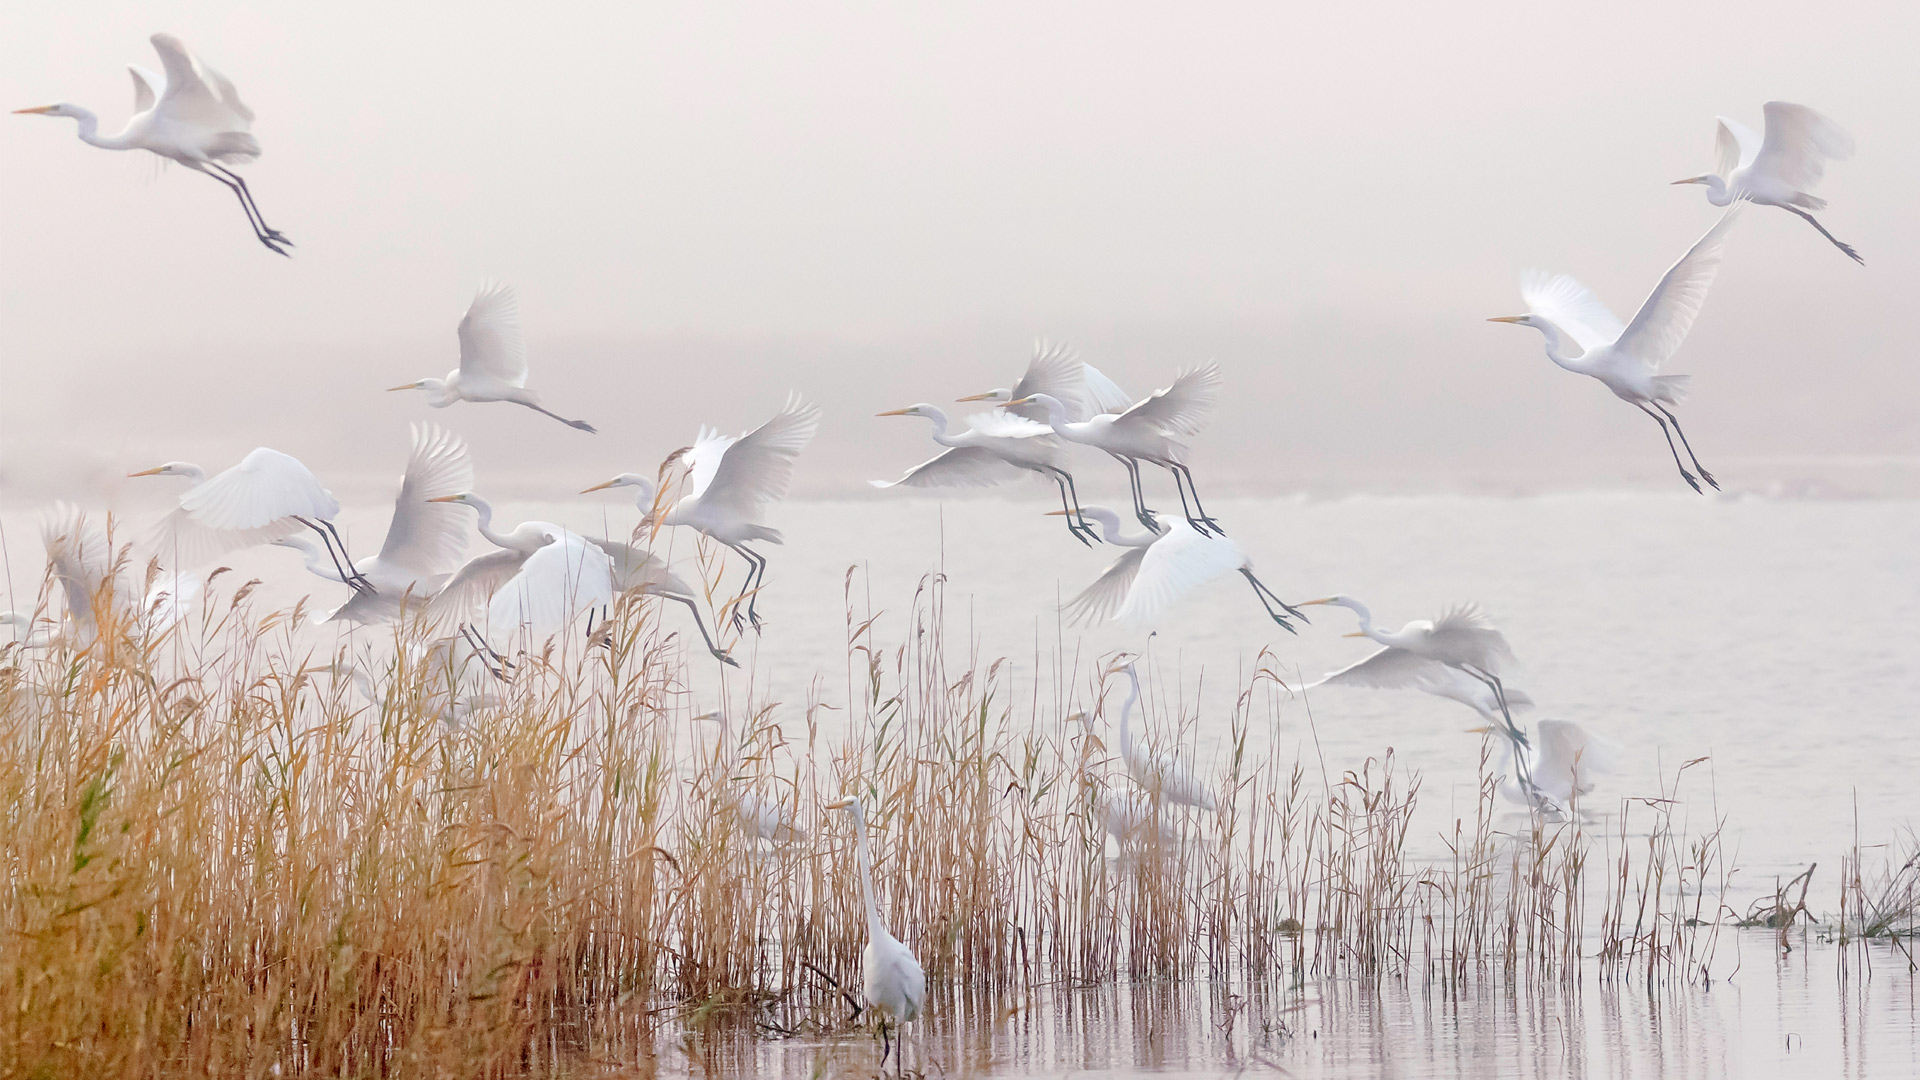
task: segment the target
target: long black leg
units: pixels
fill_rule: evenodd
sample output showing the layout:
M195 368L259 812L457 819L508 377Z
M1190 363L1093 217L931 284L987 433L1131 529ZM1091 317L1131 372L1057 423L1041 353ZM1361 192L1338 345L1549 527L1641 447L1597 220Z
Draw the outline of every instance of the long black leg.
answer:
M1785 209L1803 218L1831 242L1858 264L1864 265L1864 259L1849 245L1839 240L1815 219L1811 213L1791 205L1779 204Z
M1071 535L1089 547L1097 540L1078 512L1077 500L1070 494L1070 481L1065 473L1057 470L1048 470L1047 475L1054 479L1059 490L1068 527Z
M1261 581L1248 569L1243 568L1241 572L1246 576L1256 589L1277 604L1290 615L1310 624L1311 620L1300 610L1288 604Z
M1097 542L1099 538L1092 526L1087 523L1077 496L1077 488L1071 474L1061 469L1059 474L1065 485L1072 507L1073 516L1078 522L1081 529L1088 537Z
M1492 690L1506 726L1506 734L1515 745L1514 759L1516 775L1531 800L1537 791L1532 783L1526 751L1530 749L1530 744L1524 733L1519 730L1512 717L1501 680L1491 673L1474 666L1462 664L1455 666L1486 685Z
M1189 467L1184 464L1172 466L1177 478L1184 478L1187 489L1191 495L1194 507L1199 521L1204 523L1219 535L1224 536L1225 532L1218 522L1205 512L1192 477Z
M1243 568L1240 572L1249 582L1252 586L1265 611L1273 621L1288 632L1297 634L1297 630L1289 623L1284 615L1274 610L1273 604L1269 600L1266 592L1251 572Z
M1676 417L1662 404L1655 402L1654 406L1671 423L1674 433L1678 435L1682 446L1686 451L1701 479L1716 490L1721 490L1716 480L1698 461Z
M711 654L725 664L738 667L738 663L728 654L719 649L705 627L697 605L692 598L675 595L661 594L686 605L693 617L697 627Z
M225 175L236 185L244 200L250 206L251 216L264 236L288 247L295 246L285 235L267 225L255 199L243 176L217 164L209 163L210 167Z
M343 562L344 548L336 549L337 534L330 534L319 522L294 514L293 519L313 530L319 537L342 582L360 592L372 591L370 585L353 569L350 561Z
M1137 519L1151 532L1159 534L1160 528L1151 510L1146 507L1144 499L1144 491L1138 462L1134 459L1122 457L1118 458L1128 471L1130 487Z
M741 590L732 603L731 620L737 633L743 632L745 624L751 623L756 631L760 631L761 625L756 613L754 602L757 598L756 580L764 572L765 559L742 544L727 544L727 546L748 561L749 569ZM740 607L743 603L747 606L744 615Z
M1704 493L1694 475L1688 471L1685 464L1681 461L1678 447L1675 445L1672 434L1668 427L1666 419L1643 403L1637 401L1633 403L1651 417L1656 420L1668 442L1675 464L1683 478L1696 493Z
M255 211L242 187L224 174L224 170L214 171L210 170L202 170L209 176L230 189L240 201L256 239L275 253L290 257L288 252L279 246L279 243L262 230L260 223L255 218Z
M344 562L349 573L349 584L356 588L370 592L374 591L372 583L358 572L351 560L346 546L332 522L325 519L320 519L338 549L340 560Z
M461 635L474 650L475 655L490 674L500 681L508 681L507 670L513 666L509 660L486 643L470 625L463 623L460 628Z
M883 1018L880 1022L880 1029L883 1040L883 1057L881 1063L881 1071L884 1073L885 1064L892 1051L891 1045L891 1041L888 1034L886 1022Z

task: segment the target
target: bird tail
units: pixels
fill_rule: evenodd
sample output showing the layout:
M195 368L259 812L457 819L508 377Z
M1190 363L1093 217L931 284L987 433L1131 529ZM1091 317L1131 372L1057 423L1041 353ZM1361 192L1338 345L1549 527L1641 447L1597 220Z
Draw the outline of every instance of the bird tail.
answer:
M1689 391L1691 376L1687 375L1654 376L1654 398L1658 401L1675 404L1680 403Z
M1795 205L1810 211L1817 211L1824 210L1828 204L1826 199L1804 192L1798 192L1788 201Z
M228 163L250 162L261 157L262 149L257 139L248 132L228 131L216 135L208 149L208 156L217 162Z

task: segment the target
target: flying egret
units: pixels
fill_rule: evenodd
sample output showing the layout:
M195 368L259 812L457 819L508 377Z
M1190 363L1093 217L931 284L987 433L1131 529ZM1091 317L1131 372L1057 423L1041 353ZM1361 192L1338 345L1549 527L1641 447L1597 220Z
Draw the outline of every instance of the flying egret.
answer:
M861 800L857 796L846 795L825 805L828 810L845 809L853 822L863 898L867 913L869 938L862 955L863 995L867 1005L881 1013L880 1026L884 1046L881 1067L892 1052L886 1026L887 1018L891 1017L897 1025L916 1020L922 1011L927 992L926 977L920 964L909 949L889 933L881 917L872 880L872 866Z
M1020 380L1012 387L1003 387L961 399L965 401L988 401L1000 403L1005 412L1045 424L1048 418L1044 406L1028 401L1013 403L1040 394L1053 396L1067 406L1070 420L1085 421L1097 415L1124 412L1134 400L1096 368L1079 360L1077 352L1067 346L1036 342L1034 355Z
M395 500L393 515L379 554L358 563L359 571L373 588L360 592L326 617L328 621L341 620L362 624L395 620L401 616L404 602L420 606L458 568L467 545L467 522L460 508L436 501L440 496L456 494L472 489L474 474L466 444L459 437L430 424L412 427L410 457ZM308 571L328 580L344 583L340 574L315 545L301 537L291 535L271 542L303 553Z
M1078 515L1079 504L1064 447L1048 425L1002 411L980 413L966 418L967 430L948 435L949 420L943 410L924 402L900 409L883 412L878 416L921 416L933 421L933 440L947 449L893 481L871 481L874 487L987 487L1030 473L1052 479L1058 487L1070 532L1084 543L1092 545L1092 530Z
M710 654L728 666L739 667L738 662L718 646L704 624L698 604L701 593L674 572L666 560L635 544L606 538L588 537L588 542L599 548L611 561L614 588L616 592L659 597L685 605L690 612Z
M1611 770L1611 760L1600 740L1575 722L1543 719L1536 723L1533 745L1516 750L1510 739L1501 738L1502 758L1515 757L1516 774L1523 779L1509 785L1503 766L1498 783L1499 792L1511 801L1534 808L1556 812L1567 812L1577 798L1591 793L1597 785L1595 776Z
M142 149L214 178L236 194L257 239L270 250L286 256L293 242L266 224L244 179L228 166L255 161L261 154L260 142L249 131L255 114L241 101L232 82L191 54L180 39L161 32L149 38L163 65L165 82L157 82L154 74L138 66L129 66L134 88L134 113L117 135L99 135L97 115L87 109L64 102L14 112L72 118L78 122L78 137L89 145L111 150Z
M613 594L612 561L592 542L557 525L531 520L504 534L492 529L492 505L469 491L429 500L470 506L476 511L478 532L500 550L471 559L452 576L428 605L428 614L437 620L455 620L470 628L475 615L484 612L486 628L481 635L525 630L534 643L556 634L581 613L610 602Z
M1669 269L1629 323L1625 325L1587 288L1569 275L1529 270L1522 275L1521 290L1528 313L1488 320L1535 327L1545 336L1547 357L1563 369L1596 378L1616 395L1652 417L1661 428L1682 478L1697 492L1703 491L1694 474L1688 471L1673 440L1677 433L1700 478L1717 490L1720 485L1698 461L1668 404L1679 404L1688 387L1690 376L1657 374L1678 349L1698 315L1721 262L1726 234L1741 210L1735 204Z
M1374 627L1368 606L1348 596L1337 595L1307 602L1301 606L1326 605L1345 607L1357 615L1361 629L1343 636L1368 638L1387 648L1362 663L1377 663L1376 671L1386 671L1407 661L1384 655L1396 651L1453 668L1488 686L1509 736L1518 744L1526 746L1526 738L1512 720L1512 700L1507 696L1499 672L1514 659L1510 644L1476 604L1456 605L1434 620L1412 620L1397 632Z
M1324 686L1390 689L1413 689L1458 702L1476 711L1489 724L1501 723L1500 698L1486 682L1460 669L1400 648L1384 648L1369 656L1303 686L1301 690L1313 690ZM1509 709L1517 713L1533 706L1533 701L1524 691L1503 686L1503 694Z
M1721 207L1742 199L1760 204L1779 207L1804 219L1856 263L1865 263L1854 248L1833 236L1810 212L1824 209L1828 203L1810 192L1822 177L1827 159L1841 160L1852 156L1855 140L1831 120L1809 107L1775 100L1764 105L1765 138L1726 116L1717 118L1715 171L1676 181L1674 185L1705 184L1710 204Z
M1237 571L1248 581L1269 617L1285 630L1298 633L1285 616L1292 615L1307 621L1304 614L1284 602L1255 575L1251 561L1234 539L1200 532L1184 519L1149 512L1154 532L1146 535L1122 535L1119 516L1108 508L1088 504L1082 512L1100 524L1106 544L1129 548L1092 583L1071 600L1064 611L1070 622L1084 625L1108 619L1145 625L1153 623L1189 592L1229 571Z
M819 429L820 410L793 395L779 414L737 439L702 425L693 447L675 453L668 461L679 460L689 473L687 489L661 519L663 524L691 527L739 554L750 566L739 595L728 604L736 631L742 629L741 603L746 605L745 617L759 631L761 624L755 610L758 586L764 575L767 560L747 545L756 541L782 544L782 533L760 522L767 505L784 497L791 481L794 462ZM628 472L585 490L592 491L646 482Z
M1045 392L1009 401L1009 407L1034 402L1045 408L1049 426L1064 439L1105 451L1127 468L1137 518L1151 529L1150 512L1145 505L1139 463L1145 461L1164 467L1173 475L1186 519L1199 531L1223 533L1202 507L1186 459L1189 448L1179 439L1196 435L1214 408L1223 381L1217 364L1211 362L1181 372L1173 383L1120 412L1098 415L1084 421L1075 421L1067 404Z
M790 841L806 841L809 836L807 831L795 824L790 807L783 801L768 801L735 781L737 750L732 741L730 721L725 711L715 710L695 716L694 721L716 723L719 728L720 745L715 758L728 779L727 798L738 817L741 825L759 839L775 845Z
M171 564L184 569L234 549L267 542L289 534L299 524L312 529L320 538L341 580L361 592L373 587L354 566L332 521L339 511L339 504L302 462L280 451L260 446L246 455L240 463L210 478L199 465L176 461L128 475L132 477L181 475L193 483L179 498L178 508L161 521L157 541L171 549Z
M500 283L483 283L458 327L459 365L444 378L427 378L389 388L389 392L421 389L430 407L445 408L456 401L485 402L504 401L519 404L584 432L597 432L587 421L566 419L542 405L536 392L526 387L528 373L527 350L513 287Z
M98 638L103 617L112 625L158 633L181 621L200 595L203 583L198 576L163 573L154 575L144 592L134 579L126 548L116 551L106 531L75 506L58 502L42 522L41 535L55 581L60 585L67 616L82 643Z
M1130 685L1129 693L1122 705L1119 723L1119 734L1121 755L1129 774L1154 803L1164 802L1218 812L1218 802L1212 790L1174 756L1156 753L1135 741L1131 727L1131 716L1142 695L1134 661L1125 666Z

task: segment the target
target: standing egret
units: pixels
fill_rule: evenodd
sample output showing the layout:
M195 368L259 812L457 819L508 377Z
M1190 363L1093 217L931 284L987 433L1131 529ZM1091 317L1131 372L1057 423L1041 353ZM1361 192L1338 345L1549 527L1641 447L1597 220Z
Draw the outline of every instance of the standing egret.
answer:
M967 417L967 430L948 435L949 419L941 408L922 403L882 413L878 416L921 416L932 420L934 441L948 449L912 469L897 481L871 481L874 487L982 487L995 485L1029 472L1052 479L1058 487L1070 532L1085 544L1092 545L1092 530L1078 514L1079 505L1064 447L1048 425L1006 412L986 412Z
M1710 204L1723 207L1739 199L1782 208L1804 219L1856 263L1865 263L1855 249L1833 236L1810 212L1825 209L1827 202L1809 192L1823 176L1826 159L1842 160L1853 155L1855 140L1831 120L1807 106L1779 101L1765 103L1765 138L1736 121L1719 116L1716 137L1716 164L1714 172L1672 182L1705 185Z
M868 921L868 941L862 954L863 994L867 1005L881 1013L880 1028L883 1040L882 1070L892 1051L886 1025L889 1016L898 1024L916 1020L922 1011L927 993L926 977L920 964L909 949L889 933L881 917L872 880L872 866L862 805L859 797L848 795L826 805L828 810L845 809L853 822L862 893Z
M1301 687L1304 692L1325 686L1417 690L1458 702L1476 711L1489 724L1501 723L1500 698L1486 682L1462 670L1399 648L1384 648L1357 662ZM1503 694L1508 707L1513 712L1523 711L1534 704L1529 695L1518 689L1503 686Z
M142 149L214 178L236 194L257 239L270 250L286 256L293 242L266 224L244 179L227 166L252 162L262 154L259 142L248 130L255 114L241 101L232 82L193 56L178 38L161 32L149 38L161 60L166 77L161 85L150 71L129 65L134 87L134 113L117 135L98 135L98 117L90 110L64 102L15 112L71 118L77 121L79 139L93 146L111 150Z
M528 375L527 350L514 292L509 284L483 283L458 327L459 365L444 378L428 378L389 388L389 392L422 389L431 408L444 408L456 401L485 402L505 401L518 404L580 430L595 434L596 428L582 420L570 420L544 407L535 391L525 387Z
M776 845L791 841L805 841L809 836L807 831L795 824L790 807L783 801L768 801L735 781L737 751L731 739L731 727L726 712L717 710L694 716L695 721L716 723L719 728L720 745L715 760L724 773L727 786L726 798L736 813L742 826L760 840Z
M1186 519L1200 532L1221 532L1217 523L1205 513L1186 462L1188 447L1179 439L1196 435L1214 408L1222 382L1219 366L1211 362L1181 372L1173 383L1120 412L1098 415L1084 421L1075 421L1068 405L1052 395L1039 393L1007 402L1009 407L1035 402L1045 409L1049 426L1062 438L1108 452L1127 469L1137 517L1151 529L1150 512L1145 505L1139 464L1142 460L1164 467L1173 475Z
M1090 730L1091 718L1085 711L1076 711L1068 717L1068 722L1078 722L1088 727L1078 760L1079 778L1087 790L1092 817L1124 850L1146 839L1160 837L1161 821L1152 799L1135 787L1120 793L1113 792L1101 777L1089 770L1093 747L1106 748Z
M1135 742L1131 728L1131 716L1141 697L1140 684L1134 662L1125 665L1130 687L1128 696L1122 704L1119 726L1121 755L1129 774L1155 804L1163 802L1196 807L1217 813L1218 803L1213 792L1193 772L1171 755L1157 753Z
M460 508L436 500L472 489L474 475L466 444L457 436L430 424L413 426L411 452L394 505L394 511L379 554L358 564L361 573L373 588L358 593L326 618L364 624L399 619L405 602L420 606L459 566L467 544L467 523ZM298 536L275 539L272 543L302 552L311 573L341 583L342 577L311 542Z
M1374 627L1369 609L1362 603L1343 594L1307 602L1301 606L1326 605L1345 607L1357 615L1361 629L1344 636L1368 638L1387 648L1362 662L1377 665L1375 671L1389 671L1400 665L1414 666L1402 658L1386 655L1395 652L1438 663L1472 677L1489 688L1509 736L1518 744L1526 746L1526 739L1512 720L1512 700L1507 696L1499 672L1515 658L1504 636L1475 604L1455 606L1436 620L1413 620L1396 632Z
M300 460L276 450L260 446L246 455L237 465L209 478L199 465L175 461L128 476L183 476L193 483L180 497L178 508L162 521L157 540L170 548L171 564L184 569L232 550L266 542L289 534L299 524L318 534L341 580L360 591L373 589L371 583L356 570L332 521L339 511L339 504Z
M1129 548L1064 609L1070 622L1085 625L1105 619L1149 625L1192 590L1225 573L1236 570L1248 581L1269 617L1285 630L1297 633L1285 615L1306 619L1303 613L1285 603L1255 575L1251 561L1232 538L1199 532L1184 519L1150 512L1152 534L1123 536L1118 514L1104 507L1088 505L1082 511L1101 525L1106 543Z
M1698 461L1668 404L1679 404L1688 386L1690 376L1657 374L1678 349L1698 315L1721 262L1726 234L1741 210L1736 203L1669 269L1629 323L1625 325L1587 288L1569 275L1529 270L1521 276L1521 294L1529 309L1526 314L1488 320L1535 327L1545 336L1547 357L1563 369L1596 378L1616 395L1657 420L1683 479L1698 493L1701 485L1682 462L1673 438L1677 434L1700 478L1717 490L1720 486Z
M429 500L470 506L478 513L478 532L501 550L471 559L451 577L428 605L429 615L437 620L456 620L467 627L483 611L487 629L481 634L527 631L530 642L538 642L558 632L581 613L611 601L613 590L611 561L602 550L575 533L547 522L527 521L505 534L492 529L492 505L469 491Z
M791 481L794 462L819 429L820 410L793 395L779 414L737 439L702 425L693 446L674 455L689 472L687 489L661 519L663 524L691 527L741 555L750 566L739 595L727 605L736 631L742 629L741 603L746 605L745 618L759 631L761 624L755 610L758 585L764 575L766 559L746 545L756 541L782 544L782 534L759 520L769 504L784 497ZM588 491L647 483L629 472L592 487Z

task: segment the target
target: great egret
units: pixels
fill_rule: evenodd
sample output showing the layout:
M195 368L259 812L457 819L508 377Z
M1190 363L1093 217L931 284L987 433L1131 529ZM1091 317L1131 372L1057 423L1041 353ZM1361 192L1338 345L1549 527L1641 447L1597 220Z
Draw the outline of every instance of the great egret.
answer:
M1377 664L1375 671L1386 672L1403 665L1413 670L1420 669L1403 658L1387 656L1395 651L1417 659L1435 662L1468 675L1490 689L1509 736L1518 744L1526 746L1526 738L1512 720L1512 701L1506 694L1499 672L1514 660L1510 644L1476 604L1457 605L1434 620L1413 620L1396 632L1374 627L1368 606L1344 594L1306 602L1300 606L1328 605L1344 607L1357 615L1361 629L1344 636L1368 638L1387 648L1362 662Z
M1501 738L1502 758L1515 755L1515 773L1522 778L1515 784L1508 784L1502 767L1498 787L1502 795L1517 803L1534 808L1559 812L1570 810L1575 799L1590 793L1597 787L1596 776L1611 769L1610 759L1600 741L1575 722L1544 719L1537 722L1532 747L1520 747L1517 751L1509 739Z
M492 529L492 505L469 491L429 500L470 506L478 513L478 532L501 550L471 559L452 576L428 605L428 615L436 620L455 620L470 627L475 615L484 611L486 630L481 634L527 632L532 643L556 634L581 613L611 601L613 590L611 561L601 549L577 534L547 522L527 521L505 534Z
M717 710L697 715L694 719L700 722L712 722L718 724L720 744L716 759L728 779L727 798L743 826L759 839L775 845L791 841L806 841L809 836L806 830L796 825L790 808L784 801L769 802L733 780L737 754L731 736L731 726L726 712Z
M1067 405L1070 420L1083 421L1097 415L1123 412L1134 400L1097 369L1080 361L1076 352L1070 347L1037 342L1034 355L1022 377L1013 387L1003 387L960 399L964 401L988 401L1001 403L1004 411L1043 424L1048 421L1045 407L1024 399L1041 394L1054 397Z
M1053 480L1058 486L1070 533L1090 546L1092 529L1078 516L1079 505L1065 449L1048 425L1002 411L980 413L966 418L967 430L948 435L949 421L943 410L924 402L900 409L883 412L878 416L921 416L933 421L933 440L948 449L912 469L897 481L871 481L874 487L987 487L1031 473Z
M1365 658L1303 686L1301 690L1313 690L1324 686L1393 689L1414 689L1458 702L1476 711L1489 724L1501 723L1500 698L1486 682L1462 670L1399 648L1384 648ZM1515 713L1534 705L1529 695L1515 688L1502 687L1508 708Z
M458 567L467 545L467 522L460 508L435 500L472 489L474 474L465 441L431 424L412 427L410 457L395 500L393 515L379 554L358 564L361 574L373 587L360 592L328 616L328 620L342 620L363 624L399 619L405 602L420 607ZM302 552L309 571L330 581L342 582L342 576L310 541L298 536L275 539L272 543Z
M199 465L176 461L128 475L132 477L180 475L193 483L179 498L178 508L162 520L156 541L171 548L171 564L185 569L231 550L266 542L290 534L298 524L310 528L320 537L341 580L361 592L373 587L354 566L332 521L339 511L339 504L302 462L277 450L260 446L246 455L237 465L209 478Z
M1155 753L1135 741L1131 728L1131 716L1141 696L1140 685L1134 662L1130 662L1125 666L1130 685L1129 694L1121 708L1119 731L1121 755L1129 774L1154 803L1165 802L1217 812L1218 802L1213 792L1190 770L1171 755Z
M728 666L739 667L738 662L717 645L705 626L699 611L698 601L702 594L673 571L666 560L639 546L627 542L604 538L588 537L588 542L599 548L611 561L614 588L616 592L660 597L685 605L690 612L710 654Z
M106 530L73 505L58 503L41 523L42 539L55 580L61 586L66 612L82 643L97 638L102 615L123 626L157 633L177 624L200 595L203 583L199 576L164 573L155 576L144 594L133 577L125 549L116 553Z
M1116 414L1101 414L1084 421L1075 421L1067 404L1049 394L1039 393L1007 402L1010 407L1034 402L1045 408L1048 424L1061 438L1105 451L1127 467L1137 518L1151 529L1150 512L1146 506L1138 465L1142 460L1164 467L1173 475L1186 519L1199 531L1222 533L1217 523L1206 514L1185 461L1188 450L1181 438L1196 435L1214 408L1223 381L1218 365L1212 362L1181 372L1173 383Z
M867 1005L881 1013L880 1028L883 1040L882 1069L892 1051L885 1022L889 1016L898 1024L916 1020L922 1011L927 993L926 977L920 964L909 949L889 933L881 917L872 880L872 866L861 800L857 796L846 795L826 805L828 810L845 809L853 822L862 893L868 920L868 941L862 954L863 995Z
M526 387L528 373L527 350L513 287L502 283L483 283L458 327L459 365L444 378L428 378L389 388L389 392L421 389L430 407L445 408L456 401L485 402L505 401L518 404L580 430L595 434L596 429L586 421L566 419L542 405L536 392Z
M1065 610L1070 622L1086 625L1106 618L1143 625L1154 623L1164 612L1192 590L1225 573L1236 570L1248 581L1269 617L1285 630L1298 633L1285 616L1289 614L1305 620L1304 614L1284 602L1254 574L1252 562L1232 538L1199 532L1187 520L1149 512L1154 534L1123 536L1118 515L1108 508L1088 504L1082 511L1101 525L1106 543L1127 548L1094 582L1070 601Z
M164 67L164 83L144 68L129 65L134 87L134 112L118 134L99 135L97 116L89 110L66 102L14 111L76 119L79 139L93 146L111 150L143 149L215 179L235 192L257 239L270 250L286 256L293 242L266 224L244 179L227 166L252 162L262 154L260 144L249 130L255 114L241 101L232 82L193 56L178 38L161 32L149 38Z
M1831 120L1807 106L1780 101L1765 103L1765 138L1726 116L1717 118L1715 171L1672 183L1706 185L1709 203L1722 207L1741 199L1781 208L1804 219L1857 264L1865 262L1854 248L1833 236L1810 212L1824 209L1828 203L1810 192L1822 177L1827 159L1841 160L1852 156L1855 140Z
M1678 349L1698 315L1721 262L1726 234L1741 210L1736 203L1669 269L1629 323L1624 325L1590 290L1569 275L1529 270L1521 276L1521 292L1529 310L1524 315L1493 318L1489 321L1532 326L1545 336L1547 357L1563 369L1596 378L1616 395L1657 420L1683 479L1698 493L1703 489L1681 461L1673 436L1677 434L1700 478L1718 490L1719 484L1698 461L1668 404L1679 404L1687 389L1690 376L1657 374Z
M764 576L766 559L746 545L758 541L781 544L782 533L760 522L767 505L784 497L790 484L794 462L819 429L820 410L793 395L779 414L737 439L703 425L693 446L674 455L689 472L687 489L661 519L663 524L692 527L742 556L750 566L739 595L728 604L736 631L742 629L741 603L746 604L746 617L758 632L761 624L755 610L758 584ZM648 483L630 472L591 487L587 491Z
M1152 800L1143 792L1133 788L1117 794L1088 769L1094 745L1101 745L1090 730L1091 718L1085 711L1077 711L1068 717L1069 722L1078 722L1089 727L1078 763L1080 777L1089 790L1090 807L1094 818L1123 850L1148 837L1156 837L1160 834L1161 822Z

